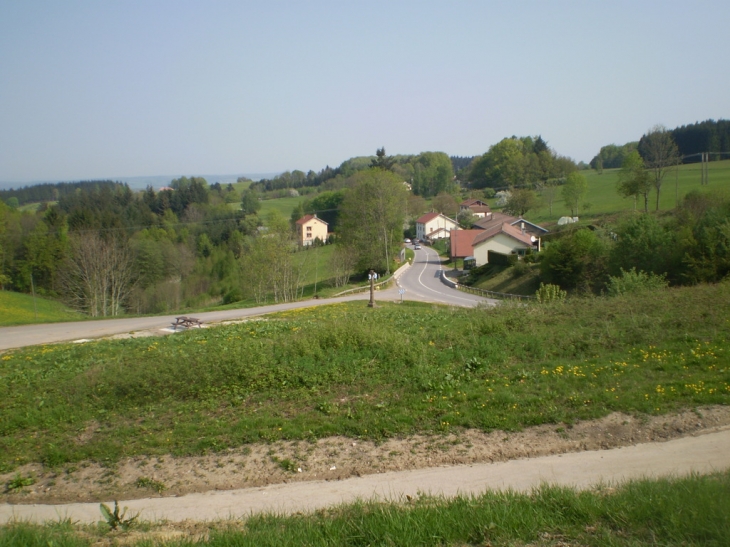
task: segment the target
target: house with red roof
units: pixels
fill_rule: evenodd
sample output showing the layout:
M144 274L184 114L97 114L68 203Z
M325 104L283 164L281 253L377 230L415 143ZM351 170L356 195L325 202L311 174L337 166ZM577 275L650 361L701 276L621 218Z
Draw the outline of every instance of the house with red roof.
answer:
M327 241L328 237L328 223L319 218L315 215L306 215L295 222L297 235L297 243L301 246L306 246L313 245L315 240L319 239L323 243Z
M426 239L433 240L449 237L450 232L454 230L459 230L459 226L456 221L440 213L431 212L423 215L416 220L416 237L422 240Z
M540 239L530 234L522 227L511 224L508 222L504 222L499 225L493 226L485 230L481 230L472 243L473 255L477 267L489 263L489 252L506 255L524 255L529 250L540 251Z
M450 232L450 249L449 247L450 258L452 262L456 261L458 259L464 259L473 257L474 253L473 245L476 238L485 232L482 230L472 230L457 230Z

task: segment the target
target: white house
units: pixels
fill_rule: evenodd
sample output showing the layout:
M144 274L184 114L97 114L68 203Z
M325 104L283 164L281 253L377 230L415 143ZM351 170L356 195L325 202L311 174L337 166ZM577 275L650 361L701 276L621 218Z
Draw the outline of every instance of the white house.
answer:
M506 255L515 254L522 255L529 249L535 249L539 252L540 240L534 236L526 232L523 228L505 222L500 225L485 230L474 238L473 243L473 254L477 266L487 264L490 251Z
M416 220L416 237L419 239L429 239L434 240L449 237L451 230L458 230L459 226L457 222L440 213L427 213Z

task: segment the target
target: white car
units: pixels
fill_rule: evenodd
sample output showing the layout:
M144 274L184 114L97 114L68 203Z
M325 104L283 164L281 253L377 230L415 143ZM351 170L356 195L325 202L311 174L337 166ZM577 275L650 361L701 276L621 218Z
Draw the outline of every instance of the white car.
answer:
M415 244L414 249L415 250L420 250L421 248L420 244Z
M411 240L409 238L405 238L404 241L404 243L409 244L411 243Z

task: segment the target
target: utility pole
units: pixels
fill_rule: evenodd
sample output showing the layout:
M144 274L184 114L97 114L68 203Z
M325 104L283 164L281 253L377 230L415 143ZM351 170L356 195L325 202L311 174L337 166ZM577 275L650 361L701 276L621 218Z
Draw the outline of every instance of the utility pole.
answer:
M37 313L36 296L35 298L34 283L32 274L32 270L30 274L30 275L32 294L33 298L34 308L35 320L37 321L38 320Z
M368 277L370 281L370 298L368 306L372 308L375 307L374 294L374 283L377 278L377 274L372 268L369 272Z

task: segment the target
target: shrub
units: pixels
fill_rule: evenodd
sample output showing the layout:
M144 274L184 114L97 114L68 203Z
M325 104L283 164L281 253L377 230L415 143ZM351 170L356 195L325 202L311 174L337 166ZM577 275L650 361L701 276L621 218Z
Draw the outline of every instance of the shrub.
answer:
M668 283L664 275L658 275L650 272L638 271L634 268L628 271L621 269L621 276L610 276L607 285L607 291L610 296L617 296L627 294L632 294L644 291L662 289L667 287Z
M539 303L544 303L556 301L561 301L565 299L567 295L566 291L562 290L557 285L541 283L539 289L536 291L535 295Z

